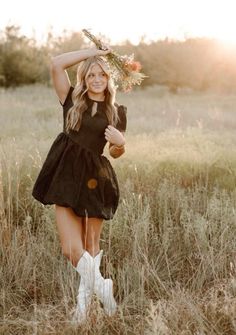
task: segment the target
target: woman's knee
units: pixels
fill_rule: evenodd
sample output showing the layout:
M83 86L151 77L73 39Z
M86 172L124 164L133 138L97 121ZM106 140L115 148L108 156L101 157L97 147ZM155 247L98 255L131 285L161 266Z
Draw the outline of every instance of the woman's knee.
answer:
M78 261L82 254L84 249L83 247L82 234L83 229L82 224L82 218L75 215L71 208L62 207L56 205L56 221L60 239L61 243L62 251L63 255L71 261L74 265L78 263Z

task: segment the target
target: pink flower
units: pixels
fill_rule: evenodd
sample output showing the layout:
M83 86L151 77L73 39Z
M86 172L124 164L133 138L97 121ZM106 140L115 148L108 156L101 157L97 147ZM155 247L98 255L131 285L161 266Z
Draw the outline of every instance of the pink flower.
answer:
M136 61L131 61L133 62L125 63L125 67L130 71L139 72L141 68L141 66L140 62Z
M142 67L141 66L140 62L136 61L132 62L131 66L132 70L136 72L140 71Z

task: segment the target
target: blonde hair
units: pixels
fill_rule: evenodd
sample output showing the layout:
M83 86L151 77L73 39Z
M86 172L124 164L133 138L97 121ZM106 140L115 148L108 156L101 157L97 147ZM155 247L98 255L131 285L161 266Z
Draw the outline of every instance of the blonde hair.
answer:
M67 114L66 121L66 132L69 132L69 128L78 131L81 125L82 115L88 107L86 100L86 93L88 90L86 83L86 80L90 72L93 65L96 64L100 65L105 74L107 75L108 79L107 87L104 92L105 94L105 112L108 118L109 124L113 125L117 124L119 118L118 117L117 109L115 105L115 101L116 89L112 80L108 66L103 58L99 56L93 56L95 57L90 57L83 61L79 63L77 70L77 82L74 89L72 93L72 98L73 106L69 110ZM95 109L97 104L95 103ZM94 105L93 107L93 113L94 111Z

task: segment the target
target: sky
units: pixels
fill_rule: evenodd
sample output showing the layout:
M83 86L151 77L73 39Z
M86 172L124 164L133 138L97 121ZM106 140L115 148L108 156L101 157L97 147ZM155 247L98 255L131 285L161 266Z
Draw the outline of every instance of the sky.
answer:
M184 39L184 38L201 36L217 38L230 43L236 44L236 22L235 18L236 8L236 0L144 0L146 1L119 0L115 1L111 0L46 0L37 1L29 0L7 0L1 9L0 14L0 30L4 30L7 25L19 25L21 28L21 32L27 36L35 37L39 42L44 40L49 29L57 36L61 34L64 29L68 31L80 31L83 29L90 29L93 34L101 33L111 40L111 43L122 43L122 41L129 39L133 44L137 44L142 36L147 41L163 39L167 37L171 39Z

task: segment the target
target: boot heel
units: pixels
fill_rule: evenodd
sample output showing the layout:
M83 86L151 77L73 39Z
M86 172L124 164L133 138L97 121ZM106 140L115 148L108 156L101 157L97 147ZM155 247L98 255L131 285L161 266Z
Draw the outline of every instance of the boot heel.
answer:
M117 307L117 305L113 295L113 281L110 279L104 279L101 274L99 269L101 261L102 254L101 250L100 253L94 258L95 262L95 280L94 291L103 305L104 311L107 315L111 316L115 314Z
M109 316L113 316L115 314L117 307L117 305L113 295L113 281L110 279L105 279L104 282L104 298L105 296L104 303L104 309L105 313Z

